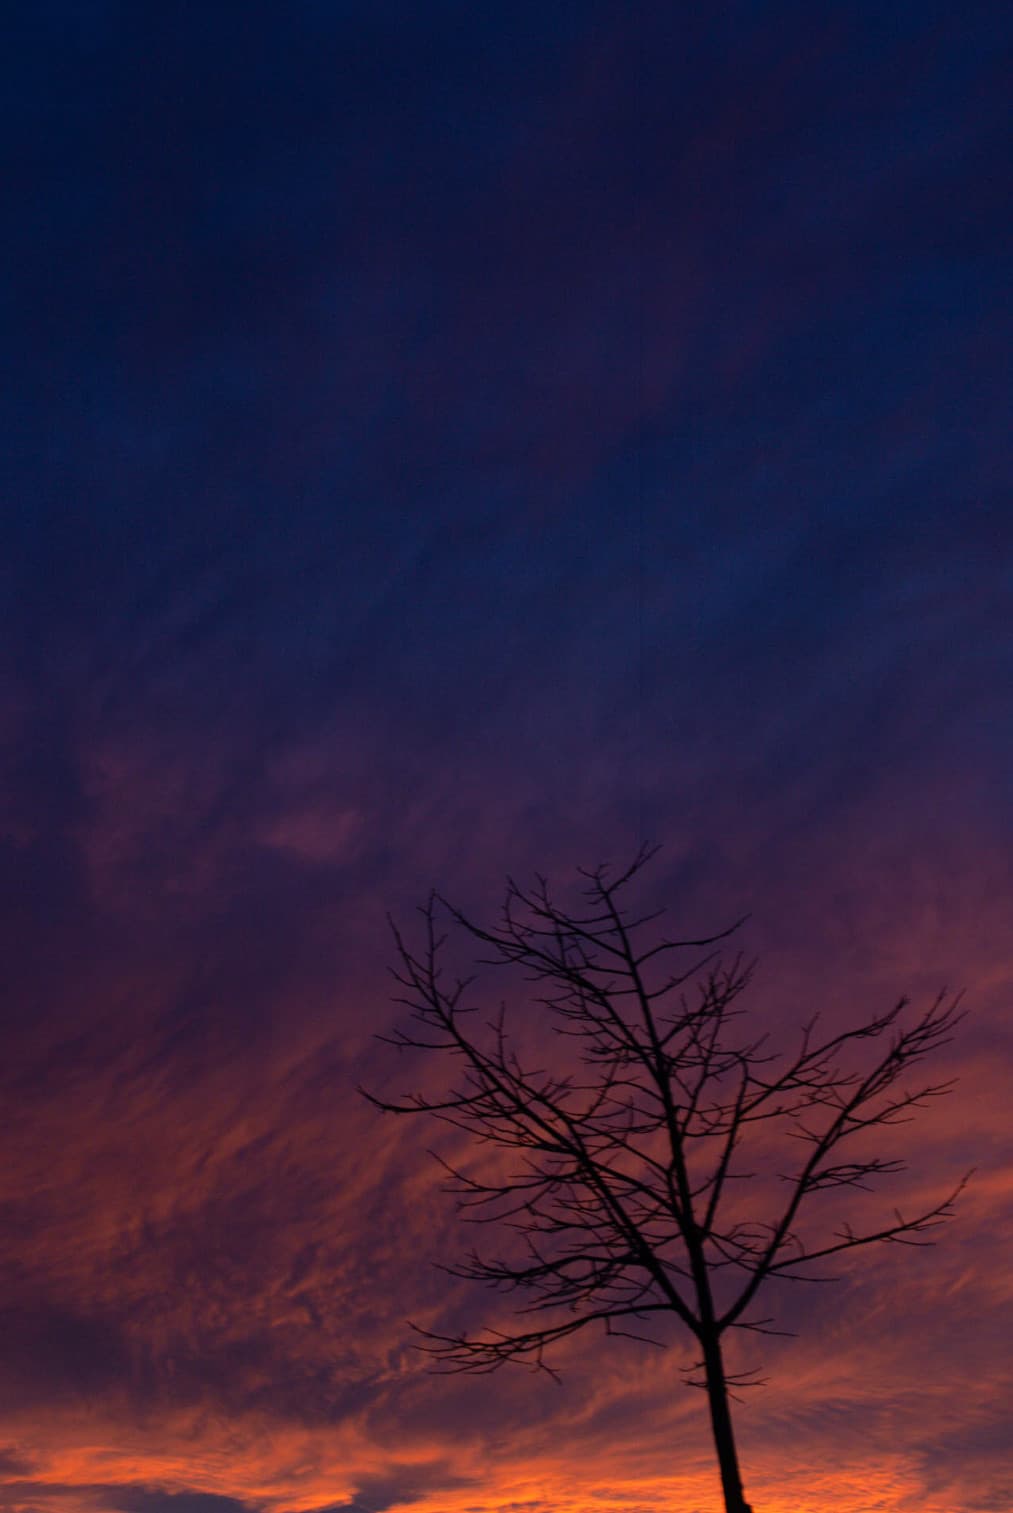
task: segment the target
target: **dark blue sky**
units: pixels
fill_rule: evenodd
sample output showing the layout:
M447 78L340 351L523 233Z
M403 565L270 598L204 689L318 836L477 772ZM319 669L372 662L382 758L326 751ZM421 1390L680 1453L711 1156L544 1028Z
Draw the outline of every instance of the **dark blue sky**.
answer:
M983 1068L1008 1044L1013 638L1010 404L1010 16L998 5L337 4L35 4L9 17L2 62L2 139L14 207L3 242L5 472L0 534L0 880L12 1120L2 1306L24 1319L0 1368L0 1475L9 1507L106 1509L109 1478L81 1421L85 1400L122 1456L123 1507L213 1507L214 1495L278 1513L345 1503L357 1487L497 1511L522 1494L493 1431L509 1388L468 1406L469 1452L441 1439L440 1414L414 1419L386 1375L399 1328L380 1306L344 1355L306 1342L365 1259L320 1219L348 1138L348 1064L387 1017L383 916L438 885L480 907L507 873L626 855L641 833L666 843L658 885L697 930L749 911L788 1023L815 977L832 1002L965 981L980 1010L962 1056ZM870 1453L844 1512L938 1496L947 1513L1006 1506L982 1404L951 1435L975 1435L977 1472L906 1422L902 1470ZM228 1479L211 1421L261 1444L261 1414L302 1450ZM605 1393L618 1448L601 1475L675 1474L649 1433L623 1457L622 1409ZM540 1410L516 1408L517 1442L543 1470L546 1506L565 1508ZM959 1333L969 1370L994 1383L999 1365L965 1319ZM399 1291L418 1287L422 1241L388 1260ZM277 1300L307 1290L293 1256L315 1277L305 1331ZM850 1377L855 1425L869 1430L866 1362ZM383 1146L376 1189L412 1167ZM985 1078L977 1098L996 1143L1001 1119ZM386 1415L414 1426L394 1455ZM786 1432L774 1408L754 1452ZM644 1414L665 1440L663 1395ZM914 1296L911 1338L931 1304Z

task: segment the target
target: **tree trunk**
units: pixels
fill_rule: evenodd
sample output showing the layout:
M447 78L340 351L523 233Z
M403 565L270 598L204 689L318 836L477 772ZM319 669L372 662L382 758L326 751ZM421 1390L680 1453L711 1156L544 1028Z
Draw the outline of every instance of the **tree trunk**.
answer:
M719 1465L724 1497L725 1513L753 1513L750 1505L745 1501L734 1438L727 1387L719 1339L716 1335L703 1341L703 1348L707 1390L714 1441Z

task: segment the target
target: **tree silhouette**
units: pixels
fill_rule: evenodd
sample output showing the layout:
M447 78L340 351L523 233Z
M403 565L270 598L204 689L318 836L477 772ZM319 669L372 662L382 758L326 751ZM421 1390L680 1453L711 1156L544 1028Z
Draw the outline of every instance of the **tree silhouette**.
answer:
M426 1113L516 1157L470 1175L447 1165L448 1187L470 1219L503 1227L516 1243L504 1257L472 1253L449 1272L523 1295L517 1331L452 1336L417 1330L444 1369L485 1373L522 1360L557 1375L545 1358L547 1348L599 1321L608 1333L633 1333L656 1315L673 1315L693 1336L699 1353L691 1383L706 1390L726 1513L751 1513L743 1492L731 1416L733 1389L754 1379L728 1373L721 1342L729 1329L777 1333L751 1306L771 1278L817 1281L812 1264L876 1242L917 1245L950 1213L967 1177L946 1198L914 1216L893 1213L867 1228L824 1214L824 1228L801 1228L819 1193L868 1188L871 1180L904 1170L904 1163L872 1152L869 1136L949 1091L953 1081L907 1084L906 1073L947 1042L962 1013L944 994L916 1018L905 999L855 1028L821 1038L816 1015L801 1027L795 1050L783 1056L767 1051L767 1035L743 1036L738 1001L753 973L740 955L726 964L718 949L736 928L703 940L644 939L664 910L639 916L626 909L621 894L659 848L643 847L624 873L580 869L587 904L576 914L556 906L542 877L526 892L510 881L498 927L482 928L434 893L421 910L426 928L420 949L411 949L393 922L400 1001L412 1009L413 1025L381 1040L450 1058L460 1077L442 1097L414 1092L396 1102L365 1092L375 1107L396 1114ZM441 910L484 951L478 962L521 969L556 1036L572 1038L564 1072L527 1066L516 1050L502 1006L490 1021L468 996L474 978L449 980L442 964ZM741 1194L755 1190L758 1173L740 1167L744 1148L770 1145L774 1135L796 1156L785 1171L765 1168L777 1181L768 1218L760 1222L743 1212Z

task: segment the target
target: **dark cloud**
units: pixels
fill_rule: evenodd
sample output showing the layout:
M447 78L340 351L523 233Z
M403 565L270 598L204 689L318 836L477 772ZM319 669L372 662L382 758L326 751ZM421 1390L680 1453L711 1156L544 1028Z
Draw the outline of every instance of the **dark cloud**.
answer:
M75 1484L13 1482L0 1488L0 1506L16 1508L19 1513L25 1508L72 1507L86 1506L107 1513L253 1513L253 1505L225 1496L197 1491L169 1492L152 1487L109 1484Z
M15 1446L0 1447L0 1475L10 1479L21 1478L29 1476L33 1469L33 1462L31 1457L24 1454Z
M313 1513L384 1513L391 1507L414 1503L431 1493L450 1492L476 1485L474 1478L455 1475L446 1465L410 1466L380 1475L364 1477L358 1482L352 1497L341 1503L314 1510Z
M107 1392L130 1377L130 1362L125 1340L117 1327L109 1321L59 1303L19 1298L2 1311L2 1326L7 1344L0 1370L0 1390L7 1410L30 1402L36 1405L78 1399Z
M117 1513L249 1513L251 1505L230 1497L201 1492L165 1492L154 1488L109 1488L110 1506Z

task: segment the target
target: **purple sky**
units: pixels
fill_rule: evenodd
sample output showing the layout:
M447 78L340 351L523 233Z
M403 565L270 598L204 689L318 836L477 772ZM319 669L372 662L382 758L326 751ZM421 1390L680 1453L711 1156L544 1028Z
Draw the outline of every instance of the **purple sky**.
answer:
M682 1341L663 1354L588 1341L561 1390L509 1372L483 1382L434 1382L409 1350L404 1316L429 1317L448 1285L428 1266L461 1243L419 1133L390 1127L355 1100L353 1081L384 1067L369 1035L392 1024L385 910L407 917L433 884L479 915L498 899L504 877L628 857L642 835L665 845L650 884L689 934L750 914L743 944L763 959L753 1007L786 1034L819 1005L833 1020L963 985L971 1015L946 1057L961 1084L912 1137L912 1170L882 1201L935 1190L972 1162L980 1173L937 1250L872 1260L827 1293L783 1300L799 1339L769 1342L770 1385L739 1409L745 1480L759 1513L1004 1513L1013 1503L1008 1427L1013 580L1009 366L1009 14L996 4L440 4L38 4L10 18L3 58L4 147L16 202L5 240L4 504L0 520L0 926L6 982L0 1291L0 1507L14 1513L507 1513L712 1513L716 1492L701 1398L681 1387Z

